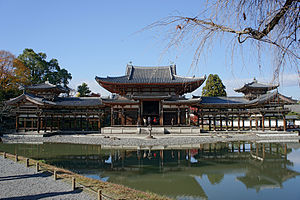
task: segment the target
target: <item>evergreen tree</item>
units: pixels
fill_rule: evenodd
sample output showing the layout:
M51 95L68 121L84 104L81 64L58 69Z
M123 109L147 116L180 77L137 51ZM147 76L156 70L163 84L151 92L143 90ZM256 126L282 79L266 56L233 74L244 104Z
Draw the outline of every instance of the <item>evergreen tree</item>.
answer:
M227 94L225 90L226 88L217 74L210 74L207 79L206 84L203 88L202 92L202 96L208 96L212 97L223 96L227 96Z
M37 84L44 83L47 79L51 83L56 85L60 84L66 87L69 82L72 78L71 73L70 73L65 69L61 68L58 63L57 59L52 59L49 61L46 60L47 57L46 54L41 52L39 53L34 52L34 50L30 49L25 49L22 54L18 55L18 59L24 63L24 65L30 69L30 80L31 84Z
M86 83L82 83L82 85L79 85L77 89L78 95L80 97L84 97L89 96L89 95L91 92L87 84Z

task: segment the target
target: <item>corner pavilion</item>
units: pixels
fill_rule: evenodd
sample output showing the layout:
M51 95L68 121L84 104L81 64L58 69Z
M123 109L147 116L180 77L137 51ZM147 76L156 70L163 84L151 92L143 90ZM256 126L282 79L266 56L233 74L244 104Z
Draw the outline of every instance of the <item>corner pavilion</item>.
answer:
M101 131L101 127L108 126L143 126L145 120L151 119L152 126L192 126L214 131L235 130L287 130L286 116L289 111L284 105L297 103L295 101L278 93L276 89L279 86L260 83L255 80L234 91L243 93L244 97L208 97L194 96L188 99L183 94L193 92L202 85L207 77L185 77L177 75L176 65L153 67L141 67L128 64L124 76L110 77L95 77L96 81L104 88L113 93L112 98L88 97L64 97L60 94L67 93L68 89L48 83L26 86L22 95L8 101L8 105L13 105L16 118L16 131L23 131L75 131ZM282 125L278 124L278 120L284 121ZM191 116L195 116L196 120L191 120Z

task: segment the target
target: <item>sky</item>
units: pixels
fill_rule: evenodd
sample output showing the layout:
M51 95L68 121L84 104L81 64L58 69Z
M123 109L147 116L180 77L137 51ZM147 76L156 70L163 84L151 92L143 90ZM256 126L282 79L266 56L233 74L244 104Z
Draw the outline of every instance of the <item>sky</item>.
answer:
M221 41L215 42L212 48L204 52L197 66L192 68L193 54L193 48L188 46L184 48L170 50L164 53L166 45L164 40L168 34L154 30L142 30L147 26L165 17L173 15L196 16L203 7L203 1L195 0L184 1L180 0L153 0L149 1L137 0L93 0L53 0L49 1L43 0L0 0L1 17L0 50L9 51L17 56L26 48L30 48L37 52L47 53L47 59L56 58L60 66L68 70L73 75L69 87L76 89L82 82L86 82L92 91L106 97L110 93L99 86L95 80L95 76L103 77L124 75L126 66L130 62L138 66L165 66L175 63L177 67L177 74L184 76L202 76L212 74L218 74L226 87L228 96L240 96L232 89L240 87L244 84L252 81L254 77L260 82L271 83L273 67L266 57L262 57L263 66L255 62L256 57L243 51L243 57L237 56L232 64L227 42ZM295 70L287 68L280 76L278 91L286 96L300 100L299 77ZM195 95L200 95L203 86L192 93Z

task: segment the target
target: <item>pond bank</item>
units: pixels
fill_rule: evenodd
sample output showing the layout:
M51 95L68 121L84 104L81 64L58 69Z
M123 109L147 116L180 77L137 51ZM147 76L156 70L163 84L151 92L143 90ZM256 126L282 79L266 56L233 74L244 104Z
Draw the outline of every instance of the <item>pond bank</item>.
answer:
M28 168L23 164L19 162L17 163L9 159L5 159L2 157L0 157L0 182L1 180L0 189L0 198L17 199L68 199L95 199L96 196L93 195L78 189L78 190L73 191L70 185L65 182L61 180L54 181L50 174L43 171L37 172L32 168Z
M160 146L183 145L188 145L209 143L242 141L263 142L275 141L276 142L298 142L300 138L297 133L274 133L270 134L266 133L222 133L215 132L211 133L191 134L153 134L154 139L149 139L148 134L85 134L63 135L54 135L49 137L21 136L23 135L6 136L2 137L3 143L63 143L86 144L93 144L107 146L115 146L119 147L126 146L135 146L139 147L148 146Z
M169 198L157 195L158 194L149 193L136 190L120 185L93 179L85 177L67 170L56 167L31 159L28 161L30 167L26 167L26 158L20 156L16 157L18 162L13 162L16 158L14 155L2 152L0 152L0 182L1 180L0 189L1 193L0 194L1 200L2 198L17 199L57 199L96 199L101 189L102 199L122 199L127 200L127 199L168 200ZM73 177L76 181L76 188L73 192L73 186L70 184ZM37 162L39 163L39 173L33 168ZM57 180L53 178L54 171L56 172Z

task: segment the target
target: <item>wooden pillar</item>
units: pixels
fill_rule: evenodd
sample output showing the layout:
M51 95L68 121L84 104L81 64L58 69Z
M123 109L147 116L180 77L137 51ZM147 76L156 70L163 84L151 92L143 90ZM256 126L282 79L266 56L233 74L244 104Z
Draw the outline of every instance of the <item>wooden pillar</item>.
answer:
M44 120L44 132L48 131L47 130L47 117L45 113Z
M245 130L245 116L243 114L242 121L242 130Z
M83 124L82 113L80 116L80 131L84 130L83 129Z
M69 128L71 131L72 128L71 115L70 113L69 118Z
M34 118L32 116L31 121L31 131L33 131L34 125L33 127L34 123Z
M75 112L74 117L74 129L77 130L77 114Z
M26 128L27 124L26 126L27 118L26 116L24 119L23 117L24 123L24 130L26 133L26 129L27 127Z
M249 127L251 131L252 129L252 121L251 114L249 114Z
M271 116L269 116L269 128L271 131L272 127L271 120Z
M188 125L190 126L191 125L190 112L190 106L187 110L187 114L188 118L187 121L188 119Z
M114 126L114 109L112 105L111 110L111 126ZM139 111L138 112L138 120L140 120ZM139 108L139 110L140 110L140 109Z
M37 133L41 132L40 131L40 115L38 113L37 124Z
M213 130L216 131L216 117L217 116L213 115L213 124L214 122L213 126Z
M201 114L201 129L204 129L204 123L203 114Z
M98 131L101 132L101 114L98 114Z
M276 115L275 124L276 132L278 129L278 119Z
M138 106L138 117L137 122L138 120L137 124L139 125L143 124L141 122L142 118L141 117L142 113L141 104L143 103L140 102Z
M19 115L17 113L16 118L16 125L15 123L16 127L16 132L20 131L19 130Z
M226 116L226 122L225 120L226 126L226 131L228 131L228 117L229 117L227 113Z
M124 110L124 107L122 107L121 112L121 125L124 126L125 124Z
M256 130L258 130L258 120L256 116L255 121Z
M61 130L61 127L60 118L57 114L56 121L57 119L57 129L60 130Z
M210 115L208 115L209 121L209 131L211 131L211 120Z
M180 109L178 105L177 110L178 110L177 115L177 122L178 126L179 126L181 122L180 121Z
M164 124L164 113L162 101L159 102L160 108L159 107L160 111L160 122L159 122L162 127Z
M238 131L240 131L240 115L238 113Z
M64 114L62 114L61 121L62 121L61 126L61 130L64 130L65 123L64 120Z
M222 131L223 130L222 119L222 115L220 113L220 130Z
M51 115L51 119L50 132L52 132L53 128L53 115Z
M285 114L283 114L283 128L285 132L287 128L286 118Z
M265 129L265 122L264 124L265 120L264 114L262 114L262 121L261 119L262 127L262 131L266 130Z
M232 115L231 120L232 124L231 125L231 130L234 130L234 115Z
M88 132L89 128L89 116L86 112L86 129Z

